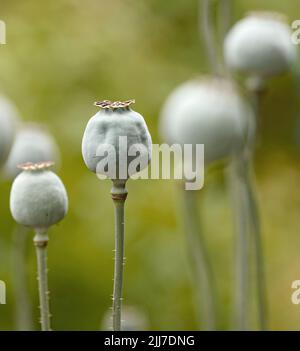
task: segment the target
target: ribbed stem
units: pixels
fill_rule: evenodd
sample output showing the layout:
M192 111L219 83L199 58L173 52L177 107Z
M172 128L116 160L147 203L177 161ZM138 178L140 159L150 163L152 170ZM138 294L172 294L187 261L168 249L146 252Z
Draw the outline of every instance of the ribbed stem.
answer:
M51 331L50 322L50 317L51 317L50 313L49 300L48 279L47 275L48 271L47 266L47 251L48 237L46 231L36 230L36 234L34 238L34 244L36 248L37 261L38 269L38 283L39 289L40 311L40 315L41 319L40 319L42 331Z
M200 227L197 202L197 198L198 192L182 189L184 222L187 241L189 254L188 255L191 261L191 265L193 272L193 283L197 296L198 303L200 307L199 310L199 319L202 321L203 329L208 330L214 330L216 327L216 317L215 298L211 268L209 262L207 250L204 240L202 231Z
M123 282L124 260L125 243L124 218L124 208L125 202L127 195L127 191L125 187L125 184L117 185L114 184L111 193L114 204L115 212L115 251L114 274L113 301L113 331L121 331L121 314L122 300Z
M249 320L248 316L249 286L249 236L248 232L249 226L249 217L247 199L247 192L244 174L243 164L240 157L236 156L232 161L229 171L229 182L233 204L233 209L236 231L236 259L235 263L236 265L235 306L235 328L238 330L246 330L248 326Z
M211 0L199 0L199 32L203 38L206 50L208 62L210 63L212 73L216 75L220 75L220 66L218 60L218 54L215 42L212 22L211 15Z
M13 241L12 254L12 275L16 309L15 313L16 323L16 329L19 331L29 331L33 330L31 307L30 298L29 298L27 282L26 261L26 246L28 235L28 228L17 224L13 232L13 236L12 241Z

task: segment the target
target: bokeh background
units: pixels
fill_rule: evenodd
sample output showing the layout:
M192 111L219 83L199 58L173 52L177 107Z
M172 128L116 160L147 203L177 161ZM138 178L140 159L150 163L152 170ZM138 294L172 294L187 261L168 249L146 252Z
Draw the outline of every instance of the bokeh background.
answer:
M160 141L158 131L158 118L161 107L168 94L180 83L208 70L204 49L197 27L197 0L98 0L14 1L2 0L0 18L7 23L7 45L0 45L0 91L10 97L17 105L25 121L33 121L46 124L55 137L61 149L62 161L59 173L69 193L70 207L66 220L51 229L49 248L49 279L54 330L99 330L102 318L111 304L114 236L113 231L113 208L109 193L111 185L109 181L99 181L84 165L81 154L81 139L87 121L96 111L93 102L102 99L136 99L135 109L144 115L155 143ZM292 281L300 278L300 115L299 99L300 65L292 73L272 80L263 103L261 138L257 148L255 161L267 265L267 278L269 299L270 329L300 329L300 305L291 304ZM129 182L127 208L124 300L127 305L135 306L148 317L149 329L160 330L197 329L190 273L179 211L180 207L177 185L174 181L150 180ZM219 311L218 328L225 330L232 328L234 273L233 267L234 240L229 196L225 184L223 169L219 167L208 172L204 190L198 193L204 209L203 218L206 237L217 282ZM11 234L15 226L9 211L9 194L11 183L3 180L0 185L0 279L7 283L7 305L0 305L0 330L14 330L14 299L11 283ZM271 10L286 13L290 22L300 18L300 2L293 0L234 0L233 22L251 10ZM38 330L38 303L35 254L31 239L28 243L28 281L36 325Z

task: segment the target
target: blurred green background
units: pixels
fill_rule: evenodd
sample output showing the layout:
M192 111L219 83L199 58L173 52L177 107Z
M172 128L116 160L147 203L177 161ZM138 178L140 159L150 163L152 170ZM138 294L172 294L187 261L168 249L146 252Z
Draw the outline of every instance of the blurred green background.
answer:
M68 216L61 224L51 229L49 248L49 277L53 330L96 330L100 328L101 320L111 304L114 236L113 231L113 208L109 193L111 185L109 181L99 181L84 165L81 154L81 139L87 121L96 111L93 102L102 99L136 99L135 109L144 115L155 143L160 141L157 129L159 111L168 94L180 83L208 70L204 49L197 30L197 0L103 0L9 1L1 1L0 19L7 23L7 45L0 45L0 90L16 103L25 121L34 121L46 124L55 137L61 149L62 165L59 173L68 190L70 205ZM300 329L300 305L291 304L292 282L300 277L300 123L299 94L297 80L300 67L291 75L272 80L263 104L261 140L256 153L256 169L266 257L271 329ZM126 304L138 307L149 318L149 329L161 330L197 329L189 268L179 210L176 182L149 180L128 183L129 194L126 212L126 254L124 300ZM222 169L218 168L209 172L203 191L199 192L199 201L203 200L205 232L217 281L219 304L219 329L232 329L234 272L233 267L234 241L231 212ZM8 207L11 183L2 181L0 188L0 279L7 283L7 305L0 305L0 330L14 330L14 299L11 284L11 236L14 226ZM300 18L300 2L293 0L234 0L234 21L250 10L269 10L287 13L290 22ZM34 246L28 243L28 280L35 318L38 321L38 303Z

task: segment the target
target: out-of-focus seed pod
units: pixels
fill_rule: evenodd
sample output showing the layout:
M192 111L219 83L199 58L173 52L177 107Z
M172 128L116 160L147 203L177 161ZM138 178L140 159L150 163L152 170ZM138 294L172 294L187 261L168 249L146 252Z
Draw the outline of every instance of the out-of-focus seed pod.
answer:
M0 96L0 166L2 166L7 158L13 143L17 121L20 119L19 114L17 110L13 104L6 98L4 96Z
M34 163L45 162L49 160L53 160L57 163L59 160L59 151L56 143L53 137L48 132L38 125L30 123L24 123L17 132L14 143L4 168L4 175L10 178L13 178L22 171L16 166L29 162Z
M23 171L15 179L11 188L10 201L10 207L13 218L20 224L36 229L46 229L62 220L67 213L68 205L68 197L64 185L58 176L47 168L54 164L50 162L37 163L39 164L28 163L20 166Z
M168 143L191 144L204 144L204 149L205 163L207 164L227 158L240 151L252 140L255 128L255 122L251 107L239 93L237 87L230 81L226 79L213 77L203 77L203 78L190 81L179 86L168 98L163 108L161 115L161 135Z
M292 32L283 15L265 12L250 13L251 14L237 22L228 33L225 39L224 46L224 55L227 66L233 70L239 71L251 75L257 75L265 77L276 75L288 70L296 60L297 56L296 46L291 42Z

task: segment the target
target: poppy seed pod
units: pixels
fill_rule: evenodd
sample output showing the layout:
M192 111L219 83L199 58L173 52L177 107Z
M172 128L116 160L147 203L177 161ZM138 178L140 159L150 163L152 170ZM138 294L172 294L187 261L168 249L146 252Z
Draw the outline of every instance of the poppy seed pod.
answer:
M225 39L224 46L224 55L226 64L232 69L238 71L253 75L257 75L266 77L279 74L289 69L296 60L296 47L291 40L292 33L290 27L286 24L283 15L264 12L258 12L252 14L237 22L228 33Z
M254 117L250 105L242 98L234 84L230 81L222 78L210 77L205 77L200 79L189 81L178 87L168 98L163 108L161 115L161 135L168 143L191 144L204 144L204 156L206 164L229 157L234 153L244 149L246 144L250 143L254 134Z
M48 169L54 163L50 162L37 163L39 164L28 163L20 166L23 171L16 177L11 188L10 199L10 208L13 218L20 224L37 229L46 229L52 225L57 223L64 218L67 212L68 204L67 194L64 185L58 176Z
M84 161L88 168L99 176L102 175L112 180L113 184L111 194L114 205L115 213L115 253L114 276L113 299L112 315L113 327L115 331L121 330L121 316L124 262L124 237L125 229L124 225L125 221L124 207L127 196L126 182L131 175L138 172L147 167L151 157L151 150L152 144L151 137L143 117L138 113L132 110L130 106L135 100L113 102L107 100L94 103L102 109L89 120L84 133L82 143L82 153ZM132 169L132 162L137 165Z
M130 106L135 100L130 100L123 102L113 102L106 100L94 104L102 109L89 120L84 133L82 143L82 153L84 161L87 167L93 172L107 176L116 183L120 181L125 183L131 174L128 169L130 162L137 156L131 156L130 149L137 147L136 151L138 151L141 157L146 160L146 164L142 164L137 171L140 171L148 165L151 157L151 148L152 144L151 137L143 117L138 113L132 110ZM104 157L108 167L108 173L99 166ZM126 166L125 173L120 177L121 163ZM113 148L112 152L107 148L109 145ZM109 169L111 165L113 169Z
M22 171L16 166L29 162L34 163L45 162L49 160L53 160L57 161L59 158L59 153L58 148L52 136L39 125L29 123L27 124L23 124L17 132L14 143L4 168L4 172L7 177L13 178Z
M0 96L0 165L2 165L6 160L8 156L10 150L13 143L15 133L16 125L17 120L19 120L19 115L16 109L9 100L2 96Z

